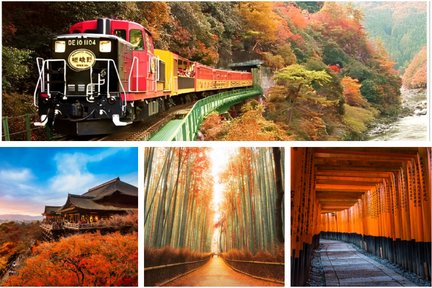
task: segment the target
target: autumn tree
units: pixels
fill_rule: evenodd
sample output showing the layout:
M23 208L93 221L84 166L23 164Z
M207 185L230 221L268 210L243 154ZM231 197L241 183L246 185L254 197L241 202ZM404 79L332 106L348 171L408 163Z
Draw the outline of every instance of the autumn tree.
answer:
M348 105L365 108L369 106L366 100L361 94L360 89L361 83L360 85L359 81L348 76L345 76L341 81L341 83L343 87L343 93L345 100L345 101Z
M272 121L266 120L263 115L264 111L264 106L253 100L245 104L242 108L242 114L231 122L229 125L228 131L223 139L229 141L274 141L289 140L291 139L282 128Z
M171 14L171 9L168 3L156 1L150 2L126 2L126 5L129 5L130 14L133 14L135 19L131 19L139 22L151 32L154 40L156 44L160 44L161 48L167 48L165 44L162 40L166 36L164 33L164 26L170 24L173 20Z
M170 36L169 45L170 49L189 59L201 62L205 64L213 65L218 62L219 58L218 49L218 40L219 38L214 32L211 25L206 16L202 11L200 3L196 2L172 2L170 4L173 23L169 23L165 25L167 32Z
M245 33L245 40L249 40L252 46L251 51L255 52L263 48L267 44L277 40L278 17L273 10L273 2L239 2L239 13L242 20Z
M402 78L403 84L405 87L412 88L426 88L427 84L427 51L426 46L422 48L412 60L408 66Z
M297 64L293 64L282 69L275 73L274 79L277 85L272 88L269 93L274 102L277 99L291 103L294 107L297 103L297 99L300 97L312 97L316 96L316 92L315 87L320 86L326 83L330 82L331 76L325 71L321 71L307 70L304 66Z
M134 286L138 285L138 233L123 235L115 233L105 235L97 234L87 234L77 235L62 239L58 242L50 243L46 242L34 248L33 252L33 256L27 259L19 270L17 275L11 277L2 285L9 286Z

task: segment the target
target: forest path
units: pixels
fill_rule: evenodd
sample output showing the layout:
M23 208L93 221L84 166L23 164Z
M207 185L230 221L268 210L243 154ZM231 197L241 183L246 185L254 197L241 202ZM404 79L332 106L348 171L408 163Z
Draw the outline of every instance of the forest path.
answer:
M167 286L242 286L283 286L283 285L271 282L259 280L240 273L236 272L224 263L224 261L219 257L215 256L203 266L195 271L190 273L171 282L167 283Z
M321 249L321 260L323 267L327 286L367 286L371 287L386 286L417 286L409 280L374 260L360 253L350 244L344 242L333 240L320 239L320 244L324 246Z

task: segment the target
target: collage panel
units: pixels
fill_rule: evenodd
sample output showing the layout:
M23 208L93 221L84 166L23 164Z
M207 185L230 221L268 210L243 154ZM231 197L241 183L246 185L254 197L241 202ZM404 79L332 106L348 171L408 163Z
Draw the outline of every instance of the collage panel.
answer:
M285 253L284 240L285 236L284 169L284 159L285 149L277 147L257 147L145 147L144 152L144 201L145 205L144 234L144 286L285 286Z
M91 147L74 148L70 147L1 147L0 155L0 286L16 286L20 287L39 286L102 286L138 286L138 171L137 148Z
M427 141L429 121L427 98L427 57L428 1L278 2L66 2L32 2L2 1L3 27L3 86L3 140L42 140L215 141Z
M139 287L170 286L431 286L432 130L430 91L430 1L300 1L278 2L246 1L59 1L8 1L2 1L2 74L0 162L0 286ZM283 195L287 185L291 188L290 198Z
M371 287L392 286L431 286L431 227L432 147L370 147L366 148L354 147L347 148L337 147L292 147L291 155L291 286L367 286Z

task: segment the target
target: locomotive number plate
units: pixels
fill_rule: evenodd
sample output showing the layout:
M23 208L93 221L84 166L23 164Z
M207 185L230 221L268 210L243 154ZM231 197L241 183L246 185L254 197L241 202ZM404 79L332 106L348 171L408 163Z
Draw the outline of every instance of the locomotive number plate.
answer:
M68 58L68 62L70 66L73 70L79 71L88 69L94 65L96 61L96 57L94 53L91 51L87 49L77 49L70 53L70 54Z

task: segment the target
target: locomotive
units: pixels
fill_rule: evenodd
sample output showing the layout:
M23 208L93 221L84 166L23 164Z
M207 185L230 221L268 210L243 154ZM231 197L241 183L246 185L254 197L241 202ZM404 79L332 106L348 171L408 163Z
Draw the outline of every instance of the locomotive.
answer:
M252 86L252 73L217 69L184 58L172 52L154 48L151 33L140 24L129 21L103 18L76 23L70 27L69 34L61 35L54 38L51 45L51 59L36 58L39 75L34 94L34 105L38 107L40 122L33 123L37 126L49 125L61 129L62 125L69 124L77 135L90 135L111 133L118 127L129 125L137 121L142 121L167 109L172 105L196 97L206 96L210 91Z

